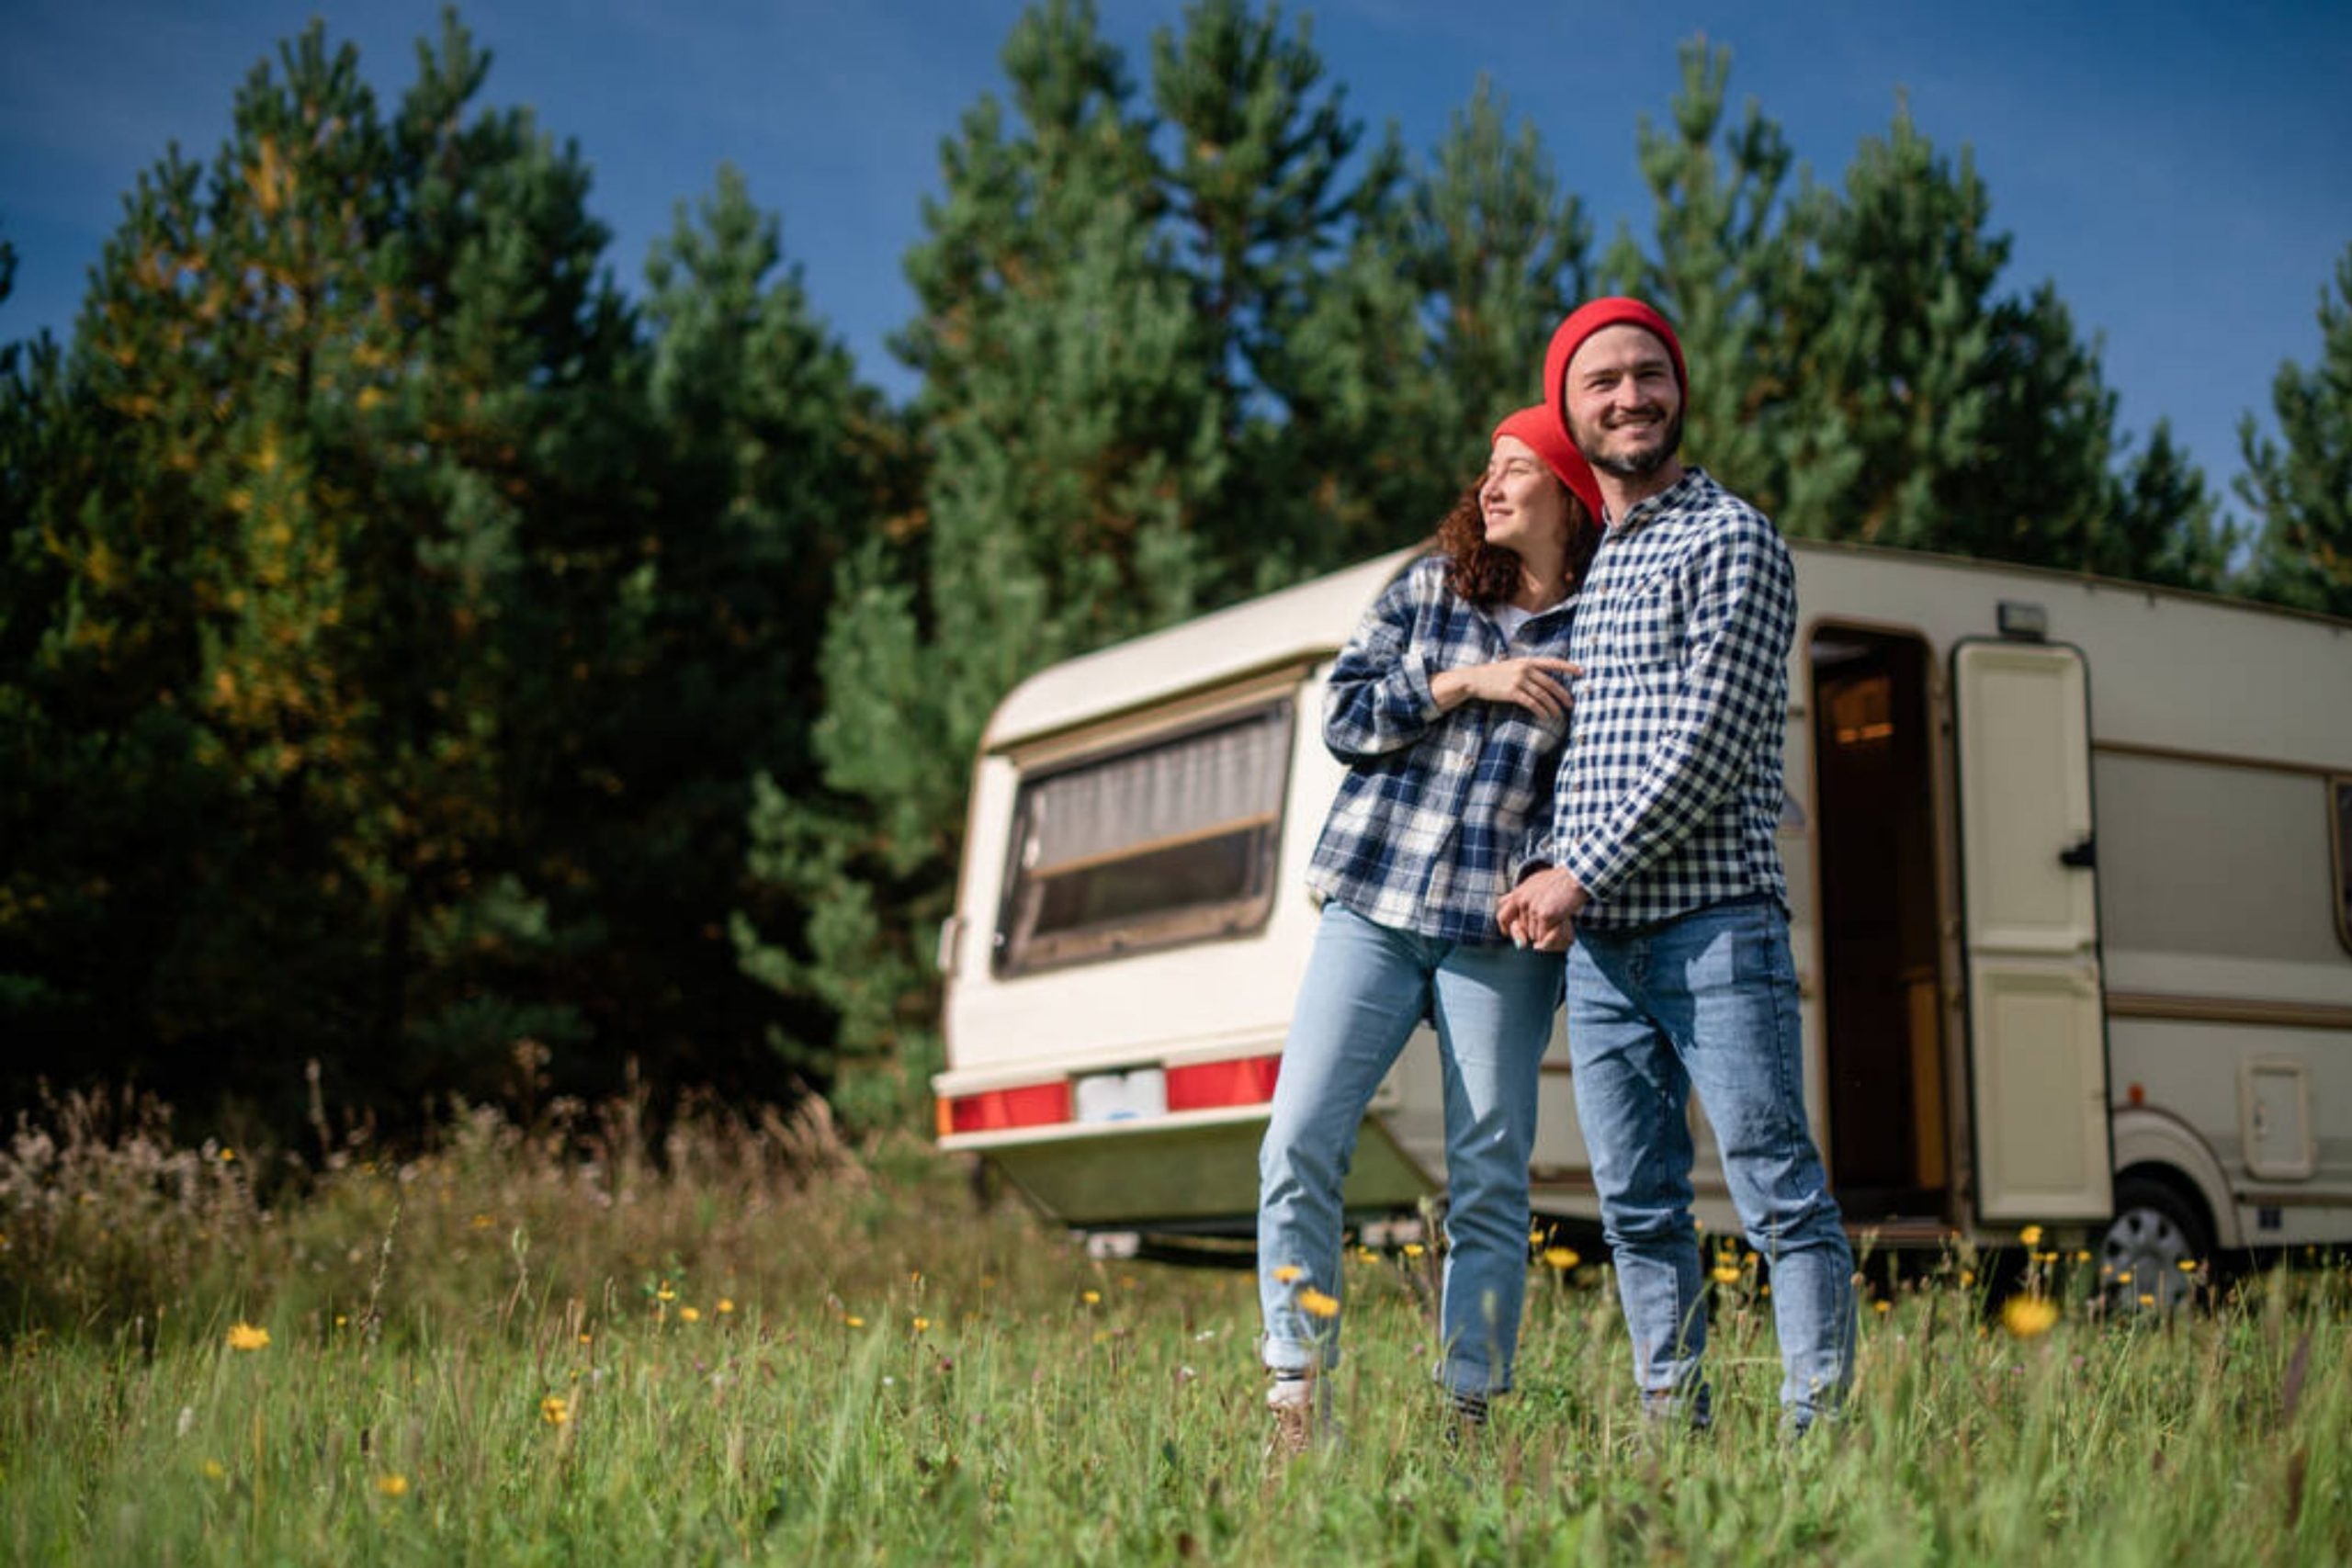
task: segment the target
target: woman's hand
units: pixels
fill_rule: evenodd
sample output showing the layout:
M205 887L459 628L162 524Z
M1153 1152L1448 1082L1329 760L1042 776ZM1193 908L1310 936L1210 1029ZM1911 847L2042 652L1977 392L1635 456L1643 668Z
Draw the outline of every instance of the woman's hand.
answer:
M1430 678L1430 691L1442 710L1450 711L1471 698L1520 705L1544 718L1557 718L1566 715L1572 700L1564 677L1582 674L1581 667L1561 658L1530 656L1439 671Z

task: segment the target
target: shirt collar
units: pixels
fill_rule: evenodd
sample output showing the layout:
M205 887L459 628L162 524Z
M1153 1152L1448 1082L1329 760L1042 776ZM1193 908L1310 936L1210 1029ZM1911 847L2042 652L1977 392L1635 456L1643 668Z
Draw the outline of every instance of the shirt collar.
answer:
M1623 536L1638 530L1663 513L1680 506L1694 498L1703 487L1712 487L1713 481L1702 468L1694 464L1686 466L1680 478L1669 488L1636 503L1622 517L1609 522L1608 528L1612 535Z

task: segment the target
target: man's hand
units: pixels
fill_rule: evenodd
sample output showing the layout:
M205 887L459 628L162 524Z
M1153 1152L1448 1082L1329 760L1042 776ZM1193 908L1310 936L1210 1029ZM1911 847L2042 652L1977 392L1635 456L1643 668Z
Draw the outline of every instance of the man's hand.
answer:
M1517 944L1548 952L1564 952L1574 940L1574 919L1589 902L1589 896L1573 874L1562 867L1551 867L1526 877L1499 902L1497 919L1502 930Z
M1573 700L1565 678L1581 674L1581 667L1563 659L1544 656L1526 656L1438 671L1430 680L1431 694L1442 711L1450 711L1471 698L1521 706L1542 718L1559 718L1566 713Z

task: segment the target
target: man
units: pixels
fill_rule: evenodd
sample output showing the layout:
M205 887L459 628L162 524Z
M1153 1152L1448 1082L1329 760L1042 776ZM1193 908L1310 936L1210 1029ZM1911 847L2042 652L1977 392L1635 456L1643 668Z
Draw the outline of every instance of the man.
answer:
M1781 801L1787 665L1796 613L1792 562L1770 521L1678 456L1688 389L1683 353L1668 321L1641 301L1604 298L1579 308L1556 331L1546 356L1545 399L1598 476L1608 524L1578 610L1568 657L1582 668L1550 838L1534 848L1497 914L1507 935L1542 948L1567 947L1567 1016L1576 1098L1630 1331L1645 1415L1706 1427L1711 1395L1699 1370L1707 1331L1701 1260L1692 1217L1687 1099L1694 1086L1714 1131L1747 1239L1767 1259L1783 1365L1783 1420L1797 1432L1834 1407L1850 1382L1854 1323L1851 1254L1807 1124L1802 1094L1800 1008L1787 937L1786 885L1773 840Z

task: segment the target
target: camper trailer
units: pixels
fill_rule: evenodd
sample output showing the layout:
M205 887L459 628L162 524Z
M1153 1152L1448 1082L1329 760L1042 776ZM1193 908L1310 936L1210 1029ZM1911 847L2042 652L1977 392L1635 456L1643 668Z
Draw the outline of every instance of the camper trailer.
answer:
M2104 1253L2140 1289L2177 1289L2178 1261L2220 1250L2352 1240L2352 623L2071 574L1801 540L1792 546L1803 608L1792 655L1781 852L1789 875L1812 1122L1849 1226L1887 1245L2011 1241L2029 1224ZM1316 919L1304 872L1341 770L1319 743L1323 684L1334 657L1408 551L1047 669L1014 690L993 714L976 761L958 905L941 934L947 1068L934 1081L941 1145L983 1156L1051 1215L1090 1233L1249 1236L1255 1214L1257 1148ZM1440 1077L1426 1030L1408 1047L1367 1114L1345 1195L1366 1226L1418 1212L1445 1187ZM1532 1190L1538 1212L1569 1221L1598 1218L1563 1033L1544 1062ZM1713 1229L1736 1225L1702 1117L1694 1111L1700 1217Z

